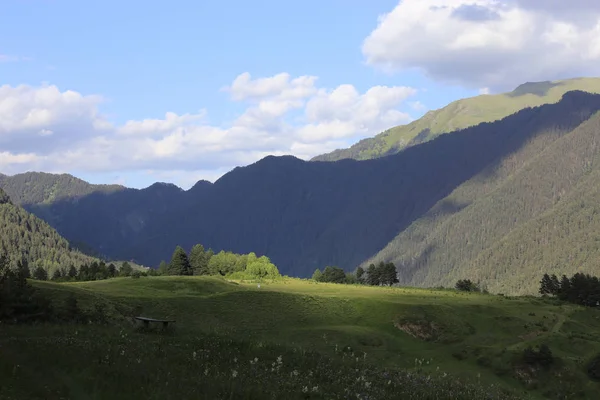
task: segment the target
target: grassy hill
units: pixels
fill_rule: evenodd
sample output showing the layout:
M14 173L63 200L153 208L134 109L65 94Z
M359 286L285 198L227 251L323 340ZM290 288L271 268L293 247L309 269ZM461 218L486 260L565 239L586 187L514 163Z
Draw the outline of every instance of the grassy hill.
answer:
M468 278L483 281L493 292L516 293L535 293L539 273L571 274L575 272L600 273L600 267L597 262L600 225L598 214L600 186L600 149L598 139L600 131L600 114L596 115L567 134L558 130L533 138L512 155L493 164L457 188L402 232L374 257L363 264L381 260L392 261L399 265L402 283L423 286L451 285L458 279Z
M341 149L313 158L313 161L335 161L348 158L364 160L397 153L407 147L428 141L442 134L473 126L483 122L497 121L522 109L558 102L567 91L579 90L595 93L600 93L600 78L577 78L548 82L532 82L521 85L511 92L495 95L482 95L453 102L441 109L430 111L421 118L409 124L395 127L385 131L374 137L362 140L348 149Z
M440 399L509 398L592 398L600 386L586 377L585 364L600 351L600 318L598 311L536 298L519 298L408 288L380 288L314 283L292 279L260 285L200 277L150 277L137 279L121 278L104 281L59 284L39 282L35 285L52 298L58 308L71 292L85 311L93 311L102 303L110 324L5 326L0 331L0 398L113 398L117 399L248 398L332 399L337 398L436 398ZM130 315L177 319L173 332L161 335L133 330ZM522 350L528 345L548 344L557 361L547 369L522 364ZM514 395L499 394L506 389Z
M0 252L8 255L13 266L16 262L25 259L29 264L30 269L40 266L44 267L50 274L58 267L78 266L93 261L93 259L73 249L67 241L62 237L47 223L19 206L13 204L6 193L0 188Z

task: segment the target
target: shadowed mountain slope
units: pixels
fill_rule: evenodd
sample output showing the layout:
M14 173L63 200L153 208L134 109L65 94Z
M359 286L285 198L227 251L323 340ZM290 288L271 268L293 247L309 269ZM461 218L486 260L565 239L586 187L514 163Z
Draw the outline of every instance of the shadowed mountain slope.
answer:
M508 178L514 172L499 170L502 165L528 162L553 143L571 132L600 109L600 96L576 91L567 93L559 103L525 109L500 121L480 124L407 149L397 155L366 161L345 160L335 163L302 161L293 157L269 157L249 166L235 169L213 184L201 183L188 192L162 183L143 190L131 189L87 195L76 200L61 200L46 204L28 206L32 211L45 218L66 238L82 241L114 259L132 259L145 265L157 265L161 259L168 259L176 245L181 244L187 249L197 242L217 250L226 249L244 253L252 251L270 256L284 274L307 277L317 268L335 264L349 270L384 249L388 243L423 221L443 221L482 196L492 196L497 185L477 185L472 183L504 173ZM422 263L423 270L403 263L405 282L424 284L436 280L423 277L425 273L442 274L439 265ZM515 198L536 189L536 182L532 181L520 191L506 194ZM480 233L496 238L505 231L493 225ZM445 240L451 240L453 230L464 222L456 221L448 229ZM414 241L426 243L424 235L412 237ZM464 197L447 197L457 191L465 192ZM433 250L430 246L415 254L422 255ZM545 172L550 177L554 167L550 163ZM444 274L459 266L455 263ZM466 252L461 248L455 248L456 253ZM389 258L399 260L396 253Z

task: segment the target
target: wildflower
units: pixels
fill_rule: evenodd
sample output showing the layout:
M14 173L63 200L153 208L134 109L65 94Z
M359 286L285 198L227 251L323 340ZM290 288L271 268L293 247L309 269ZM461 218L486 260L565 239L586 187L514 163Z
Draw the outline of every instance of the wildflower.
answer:
M233 378L236 378L238 374L239 373L235 370L232 370L232 374Z
M196 360L196 359L197 354L195 350L192 354L193 355L193 359Z
M125 352L124 350L121 350L120 354L122 355L120 356L123 356Z
M302 390L303 393L307 393L308 391L308 387L306 386L304 386Z
M234 359L234 363L237 363L238 360L236 356Z
M278 364L282 364L282 356L280 356L282 355L278 356L277 361Z
M314 392L318 391L318 386L314 386L312 389L313 393Z
M292 374L295 376L298 376L299 374L297 370L293 370Z
M388 383L386 384L390 385L391 384L391 380L388 380Z
M206 368L204 372L204 375L207 376L208 374L208 369Z

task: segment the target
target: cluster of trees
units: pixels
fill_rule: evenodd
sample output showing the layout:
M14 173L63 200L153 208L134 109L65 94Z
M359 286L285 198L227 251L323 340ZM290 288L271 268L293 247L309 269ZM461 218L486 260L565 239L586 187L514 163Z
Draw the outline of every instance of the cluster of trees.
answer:
M243 254L221 251L215 254L211 249L206 250L202 244L195 244L188 255L180 245L176 247L169 263L162 261L158 269L157 274L162 275L216 275L227 276L232 278L249 279L263 278L266 279L273 279L281 277L278 269L270 260L267 256L258 257L255 253Z
M455 288L460 291L473 292L480 292L481 290L480 286L477 284L468 279L464 279L462 280L458 280L456 284L455 283Z
M47 321L90 322L105 323L107 319L105 311L105 306L101 303L96 303L90 313L79 308L76 298L72 293L64 299L64 304L60 309L54 308L52 299L44 295L40 291L29 284L27 280L30 276L30 271L26 262L22 261L17 262L16 268L12 268L8 257L4 254L0 254L0 322L11 322L15 323L35 321Z
M26 260L18 262L24 266L24 272L27 278L31 278L37 280L50 280L59 282L78 281L87 281L102 280L121 276L122 277L130 276L140 272L135 270L128 262L123 262L120 268L111 263L107 264L103 261L94 261L89 264L83 264L78 268L74 266L56 268L52 274L49 274L48 270L43 267L39 266L30 269Z
M362 267L358 267L355 273L347 273L342 269L338 267L328 266L322 272L318 269L312 274L312 279L318 282L343 283L350 284L363 284L375 286L388 285L390 286L398 282L397 269L393 263L388 263L380 262L378 265L370 264L366 271Z
M561 300L585 306L591 307L600 306L600 282L599 278L588 274L578 273L569 278L564 274L560 280L555 274L549 276L546 272L540 282L539 293L543 295L552 295Z

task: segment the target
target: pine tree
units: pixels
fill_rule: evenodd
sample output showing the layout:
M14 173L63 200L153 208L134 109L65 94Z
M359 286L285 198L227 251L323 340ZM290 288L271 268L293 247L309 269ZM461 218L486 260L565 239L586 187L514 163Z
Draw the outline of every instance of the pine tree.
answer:
M48 280L48 273L43 267L39 266L34 270L33 277L33 279L38 280Z
M365 270L361 267L359 266L356 270L355 276L356 274L356 280L357 278L358 282L362 282L362 279L365 273Z
M168 271L170 275L192 275L192 269L191 269L188 257L185 251L181 246L177 246L172 256Z
M315 282L320 282L322 279L322 271L321 273L320 269L316 269L313 274L312 276L312 280L317 281Z
M208 266L209 262L209 256L205 250L202 244L197 244L193 246L190 252L189 259L190 266L193 271L193 275L209 275L209 270Z
M550 294L552 293L551 287L552 285L552 281L550 277L547 273L545 273L542 278L540 282L540 287L539 292L541 295Z

